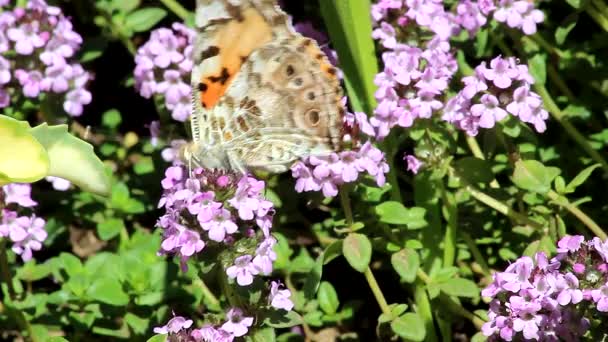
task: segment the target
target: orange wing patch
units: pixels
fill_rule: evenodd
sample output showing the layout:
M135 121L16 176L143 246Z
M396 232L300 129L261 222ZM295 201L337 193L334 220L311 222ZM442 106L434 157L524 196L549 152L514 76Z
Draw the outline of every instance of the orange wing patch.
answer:
M272 40L272 28L265 20L260 13L253 8L247 8L242 13L223 25L217 32L214 38L215 42L215 46L219 46L217 58L219 58L219 67L212 71L201 76L200 82L198 86L202 106L206 109L213 108L219 101L226 91L232 80L240 69L243 63L253 51Z

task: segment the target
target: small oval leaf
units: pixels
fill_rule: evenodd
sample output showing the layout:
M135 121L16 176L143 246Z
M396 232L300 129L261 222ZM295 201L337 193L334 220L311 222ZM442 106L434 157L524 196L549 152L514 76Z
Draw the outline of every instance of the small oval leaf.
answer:
M368 266L371 260L372 250L372 245L368 238L364 235L356 233L352 233L346 237L343 243L343 254L351 266L356 270L360 272L364 272Z

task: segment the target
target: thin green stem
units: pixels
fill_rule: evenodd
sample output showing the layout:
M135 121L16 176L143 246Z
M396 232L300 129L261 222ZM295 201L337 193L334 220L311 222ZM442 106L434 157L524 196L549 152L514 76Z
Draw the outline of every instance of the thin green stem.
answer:
M434 315L433 315L431 303L426 289L426 285L419 278L415 283L414 298L416 305L416 311L423 320L425 325L426 332L425 341L429 342L433 342L438 341L435 331Z
M467 310L450 298L449 296L441 295L440 300L444 305L454 313L459 315L469 320L479 329L481 329L481 326L485 323L484 320ZM432 282L431 278L421 269L417 269L417 278L425 284L428 284Z
M462 232L458 235L464 240L468 247L475 261L479 264L485 275L491 275L491 271L489 266L477 246L477 245L473 239L467 232Z
M352 210L351 203L349 195L348 187L342 186L339 191L340 195L340 199L344 212L346 223L349 229L351 228L354 222L354 218Z
M218 299L209 288L204 281L200 278L195 282L197 286L201 288L204 298L206 298L208 303L206 304L209 306L213 309L221 309L220 302Z
M469 148L475 157L480 159L485 160L485 157L477 141L474 137L467 135L466 136L466 141ZM500 185L496 179L493 179L490 183L490 187L495 188L500 188Z
M579 144L582 149L594 160L602 165L604 172L608 173L608 162L595 150L592 147L582 134L568 121L564 117L562 112L552 98L548 91L543 85L537 83L534 87L541 97L546 107L551 114L553 118L559 122L565 130L568 135Z
M588 227L590 231L603 240L608 239L608 236L597 223L577 207L570 203L565 197L561 196L552 190L549 190L548 197L554 201L559 205L563 207L571 213L581 221L584 225Z
M185 22L189 19L190 15L190 12L186 9L178 2L174 0L160 0L160 2L181 19Z
M386 300L371 270L369 265L364 272L365 278L371 290L383 313L390 315L390 309ZM339 192L340 192L340 198L343 209L345 214L346 224L351 228L354 222L351 205L350 199L348 195L347 187L342 187Z
M443 264L445 268L453 265L455 261L457 248L456 243L457 239L458 217L457 218L458 212L453 196L447 192L442 182L440 184L441 194L443 205L446 210L447 218L447 224L444 239L444 243Z
M382 145L384 151L385 151L387 163L389 166L388 181L391 186L391 199L394 201L402 202L401 191L398 182L397 170L396 170L394 161L395 157L395 152L392 148L397 145L394 141L395 137L390 134Z
M373 293L375 298L383 313L389 315L392 313L387 302L374 276L370 268L368 266L367 269L363 272L369 286Z
M447 295L442 294L439 298L441 303L445 305L451 312L467 319L473 323L478 330L480 330L485 322L484 320L477 316L473 313L467 310L459 304L450 299Z
M514 220L519 222L530 226L536 229L542 229L543 225L531 219L526 216L521 214L514 210L506 204L476 189L472 186L468 185L465 188L475 199L484 204L492 208L498 212Z
M6 249L6 239L1 239L0 244L0 272L3 280L7 285L10 298L13 299L15 298L15 291L13 287L12 277L10 271Z
M601 14L602 13L595 11L597 10L591 7L592 6L587 6L585 10L588 15L605 31L608 32L608 19Z

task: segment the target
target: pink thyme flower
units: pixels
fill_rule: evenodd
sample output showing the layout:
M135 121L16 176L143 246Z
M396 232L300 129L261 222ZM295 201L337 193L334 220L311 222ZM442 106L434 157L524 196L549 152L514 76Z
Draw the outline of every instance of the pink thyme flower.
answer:
M248 331L249 327L252 325L254 320L253 317L248 317L244 316L244 312L238 308L232 308L227 312L226 316L228 321L221 326L222 330L231 333L236 337L240 337L245 335Z

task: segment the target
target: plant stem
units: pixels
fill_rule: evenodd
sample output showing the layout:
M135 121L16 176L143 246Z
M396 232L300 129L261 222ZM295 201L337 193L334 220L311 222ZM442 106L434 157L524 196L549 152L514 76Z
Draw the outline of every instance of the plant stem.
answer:
M539 94L548 110L551 113L553 118L559 122L566 131L567 134L580 145L583 150L594 160L602 165L605 173L608 173L608 162L595 150L592 147L582 134L568 121L565 119L563 114L544 86L539 84L534 84L535 89Z
M469 234L465 232L461 232L460 235L467 245L476 262L479 264L485 275L489 275L492 273L489 266L479 250L475 242Z
M364 272L365 278L371 290L383 313L390 315L390 309L386 300L371 270L369 265ZM350 199L348 195L347 187L341 187L339 193L340 191L340 200L345 214L346 224L350 227L352 227L354 221L352 211Z
M212 307L214 309L221 309L220 302L217 298L202 279L202 278L198 277L200 278L196 281L196 285L200 287L203 293L203 296L209 301L208 306Z
M6 249L6 239L1 239L0 244L0 272L3 280L7 285L10 298L13 299L15 298L15 291L13 287L12 277L10 271Z
M190 12L186 9L178 2L174 0L160 0L160 2L164 5L176 15L181 19L184 21L188 20L190 16Z
M485 160L485 157L477 141L474 137L467 135L466 136L466 141L469 148L475 157L480 159ZM490 184L490 187L495 188L500 188L500 186L497 180L493 179Z
M536 229L542 229L543 225L537 222L532 220L526 216L519 213L514 210L510 207L504 203L480 191L469 185L468 184L465 188L473 197L482 203L492 208L498 212L521 223L526 224Z
M402 199L400 189L398 182L398 178L396 172L394 160L396 152L393 150L393 146L397 146L394 141L395 139L393 135L389 135L386 139L382 146L382 147L385 152L386 159L389 166L388 181L391 186L391 199L394 201L402 202Z
M435 326L431 303L426 289L425 283L419 279L415 283L414 297L416 305L416 311L420 316L423 320L425 325L426 333L425 341L429 342L433 342L438 341L435 331ZM423 273L423 271L419 269Z
M548 197L554 201L559 205L563 207L575 216L597 236L603 240L608 239L608 236L596 222L588 216L581 210L577 207L571 204L565 197L561 196L552 190L549 190Z
M453 301L450 297L442 294L440 297L441 302L445 304L451 311L465 318L470 320L479 330L484 323L484 320L467 310L457 303ZM417 271L417 276L420 280L426 284L428 284L432 282L431 278L420 268Z
M608 32L608 19L598 12L596 12L596 9L590 7L592 6L587 6L585 10L586 12L604 31Z
M390 315L391 311L387 302L374 276L369 266L368 268L364 271L364 275L367 281L369 286L372 291L377 302L381 309L384 314Z
M446 191L445 187L440 180L440 187L443 206L445 207L447 216L447 223L444 241L443 266L448 267L453 265L456 257L456 252L457 248L456 243L457 239L458 217L458 213L454 197Z

